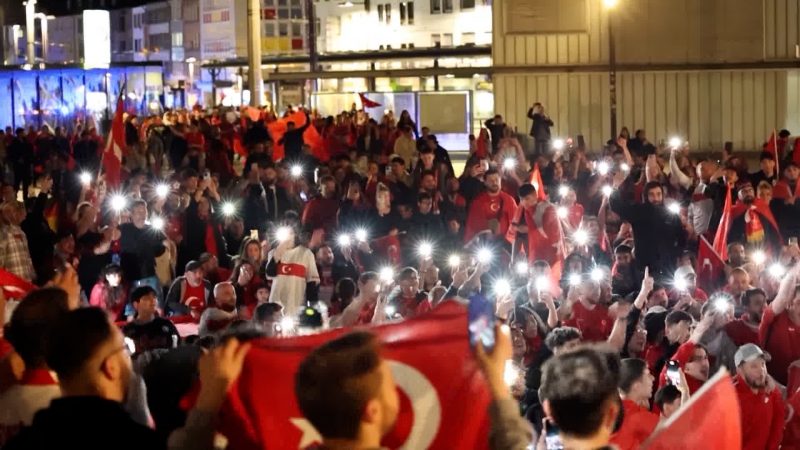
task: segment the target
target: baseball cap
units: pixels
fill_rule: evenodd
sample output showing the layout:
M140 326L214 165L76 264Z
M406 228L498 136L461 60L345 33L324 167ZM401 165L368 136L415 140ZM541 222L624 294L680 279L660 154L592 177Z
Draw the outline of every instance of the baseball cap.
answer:
M185 272L191 272L199 269L202 268L202 263L193 259L186 264L185 268Z
M735 366L738 367L743 363L752 361L757 358L761 357L766 359L766 355L760 347L752 343L748 343L739 347L735 354L734 358L735 362Z

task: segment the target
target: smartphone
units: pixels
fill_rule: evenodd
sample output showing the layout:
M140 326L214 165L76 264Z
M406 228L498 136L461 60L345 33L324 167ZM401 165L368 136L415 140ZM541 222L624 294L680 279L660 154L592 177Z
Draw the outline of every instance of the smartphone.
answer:
M559 434L560 430L552 421L546 419L544 427L545 437L545 444L547 450L563 450L564 446Z
M303 191L301 191L299 195L302 201L306 202L308 201L308 197L306 193Z
M798 238L796 237L790 237L787 242L789 246L794 246L798 245Z
M666 373L669 383L675 386L681 386L681 377L679 371L679 366L678 362L674 360L670 360L667 364L667 368Z
M258 230L254 229L251 229L250 232L250 238L255 240L259 240L259 235Z
M495 332L495 322L494 305L485 297L481 295L475 295L469 298L468 311L468 331L470 343L473 348L480 342L483 347L486 351L491 352L495 344L496 339Z
M128 352L132 355L136 353L136 346L134 341L129 337L124 337L124 343Z

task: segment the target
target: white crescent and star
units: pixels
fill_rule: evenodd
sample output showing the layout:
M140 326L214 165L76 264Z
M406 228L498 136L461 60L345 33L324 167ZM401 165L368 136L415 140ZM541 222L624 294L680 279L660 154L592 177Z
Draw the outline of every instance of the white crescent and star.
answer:
M387 360L397 385L408 397L412 406L414 420L408 436L399 450L413 450L429 448L438 433L441 421L441 406L436 389L426 377L414 367L395 360ZM322 437L306 418L289 418L292 424L302 432L298 449L303 449L312 444L322 442Z
M282 265L281 268L281 273L284 274L290 274L291 270L289 266L287 265Z

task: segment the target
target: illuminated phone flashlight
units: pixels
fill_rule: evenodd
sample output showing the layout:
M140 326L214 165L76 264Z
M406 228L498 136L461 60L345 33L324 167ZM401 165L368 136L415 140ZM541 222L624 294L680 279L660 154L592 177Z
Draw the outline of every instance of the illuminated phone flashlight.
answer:
M338 237L337 241L340 247L349 247L351 244L351 239L349 235L347 234L343 234Z
M569 186L565 185L560 185L558 189L558 193L560 197L564 197L568 195L570 188Z
M621 163L620 168L623 172L630 172L631 169L629 164L625 163Z
M508 280L502 279L497 279L494 284L494 292L496 296L501 297L505 297L511 293L511 286Z
M280 331L284 332L284 333L293 331L295 329L296 323L295 319L291 317L283 317L280 321Z
M573 234L572 238L575 243L582 246L587 244L589 240L588 232L583 229L577 229Z
M505 384L510 387L517 383L521 375L520 371L511 359L505 361L503 377Z
M681 210L680 204L676 202L671 202L667 207L668 211L673 214L680 214Z
M282 242L286 241L289 238L291 231L290 227L283 226L281 227L280 227L276 230L275 237L278 242Z
M568 280L568 284L571 286L577 286L581 283L582 279L581 275L576 273L574 273L569 275Z
M294 178L300 178L303 174L303 168L300 164L295 164L290 167L290 175Z
M368 234L366 230L362 228L363 229L357 229L355 232L355 236L357 241L362 242L366 242L368 237Z
M504 169L508 170L512 170L516 167L517 163L516 159L509 157L504 159L503 164Z
M557 216L558 218L563 219L567 218L569 212L567 208L563 206L559 206L556 211L557 212Z
M126 209L128 202L125 196L120 194L116 194L112 196L110 203L112 209L116 212L120 212Z
M682 277L675 277L673 281L673 285L677 291L682 292L686 292L688 288L688 283L686 279Z
M156 230L160 231L164 229L165 223L164 219L162 217L156 216L151 218L150 223L151 227Z
M669 146L674 149L676 149L680 148L683 142L681 138L676 136L669 138Z
M752 253L751 257L753 262L758 265L762 265L766 261L767 257L764 251L760 250L757 250Z
M397 310L395 306L391 305L387 305L384 310L387 316L391 318L392 317L394 317L397 312Z
M774 278L779 279L786 274L786 267L779 263L775 263L769 266L768 270L768 274Z
M602 194L606 197L610 197L614 190L612 186L608 185L604 185L601 189Z
M515 272L519 275L523 275L523 276L528 274L529 264L525 261L518 261L515 265Z
M80 175L80 182L84 185L88 185L91 183L92 179L92 175L88 172L83 171Z
M608 162L604 161L600 161L597 165L597 170L599 174L604 176L608 174L610 170L610 167Z
M483 248L478 250L476 256L479 263L483 264L487 264L491 262L492 258L492 251L486 248Z
M222 214L229 217L234 215L236 211L236 209L233 203L229 202L225 202L222 206Z
M605 277L605 271L598 267L596 267L591 270L590 274L590 278L594 281L598 282L603 280Z
M433 247L431 243L427 242L423 242L419 244L418 249L418 253L421 257L426 258L432 257L431 256L433 252Z
M162 183L156 186L155 190L156 196L162 199L165 199L168 195L170 191L170 187L166 184Z
M724 296L718 296L713 302L713 306L715 311L722 313L728 312L731 304L729 300Z
M564 140L560 139L555 139L552 144L553 149L557 150L555 151L560 151L564 149L565 145L565 144Z
M453 254L449 256L448 261L449 266L454 268L460 266L461 262L461 260L460 256L456 254Z
M548 290L550 286L550 282L548 278L544 276L540 276L535 279L535 285L536 289L540 292Z
M394 272L393 268L389 267L384 267L380 269L379 274L380 281L384 283L389 283L393 282L394 278Z

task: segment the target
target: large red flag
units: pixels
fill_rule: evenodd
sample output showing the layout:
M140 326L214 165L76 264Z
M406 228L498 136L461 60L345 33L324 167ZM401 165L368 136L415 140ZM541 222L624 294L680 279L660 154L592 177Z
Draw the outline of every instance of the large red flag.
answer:
M9 299L20 299L26 296L30 292L35 289L35 286L31 283L4 269L0 268L0 286L2 289L4 296Z
M389 448L448 450L457 449L486 449L488 445L488 420L486 412L489 401L489 394L472 356L467 337L467 317L465 308L453 302L446 302L432 312L404 322L371 328L383 343L383 356L388 362L397 384L400 398L400 412L396 426L381 443ZM228 399L221 415L218 430L229 439L229 448L244 450L268 449L273 450L291 450L302 449L319 442L319 435L299 411L294 394L294 374L300 362L314 348L346 332L342 328L321 334L283 339L266 339L256 342L246 358L242 373L228 395Z
M546 195L544 184L542 180L541 173L539 168L538 163L535 163L532 171L530 177L530 183L536 188L538 200L542 201L547 199L547 193Z
M719 282L724 273L725 262L704 236L700 236L696 265L697 285L707 292L713 291L717 289Z
M730 450L740 450L742 445L740 414L737 394L729 374L723 369L704 384L702 388L693 395L688 403L681 408L678 413L665 422L641 448L648 450L699 449Z
M321 162L326 163L330 160L330 156L326 149L324 140L312 123L303 133L303 140L311 149L314 157Z
M727 188L723 211L716 232L713 243L713 249L723 261L728 259L727 246L727 239L732 218L732 195L730 185Z
M288 122L293 122L298 129L306 124L306 114L302 111L297 111L288 116L266 124L273 142L273 161L279 161L283 159L285 155L284 145L279 143L288 129Z
M122 97L123 88L120 92L117 102L117 106L112 120L110 132L107 143L103 152L102 162L102 167L105 173L106 181L109 188L117 189L121 183L121 170L122 160L125 149L125 131L123 121L123 117L124 105Z
M385 258L391 265L398 266L402 261L400 251L400 241L397 235L388 235L372 240L370 243L373 249L380 258Z

